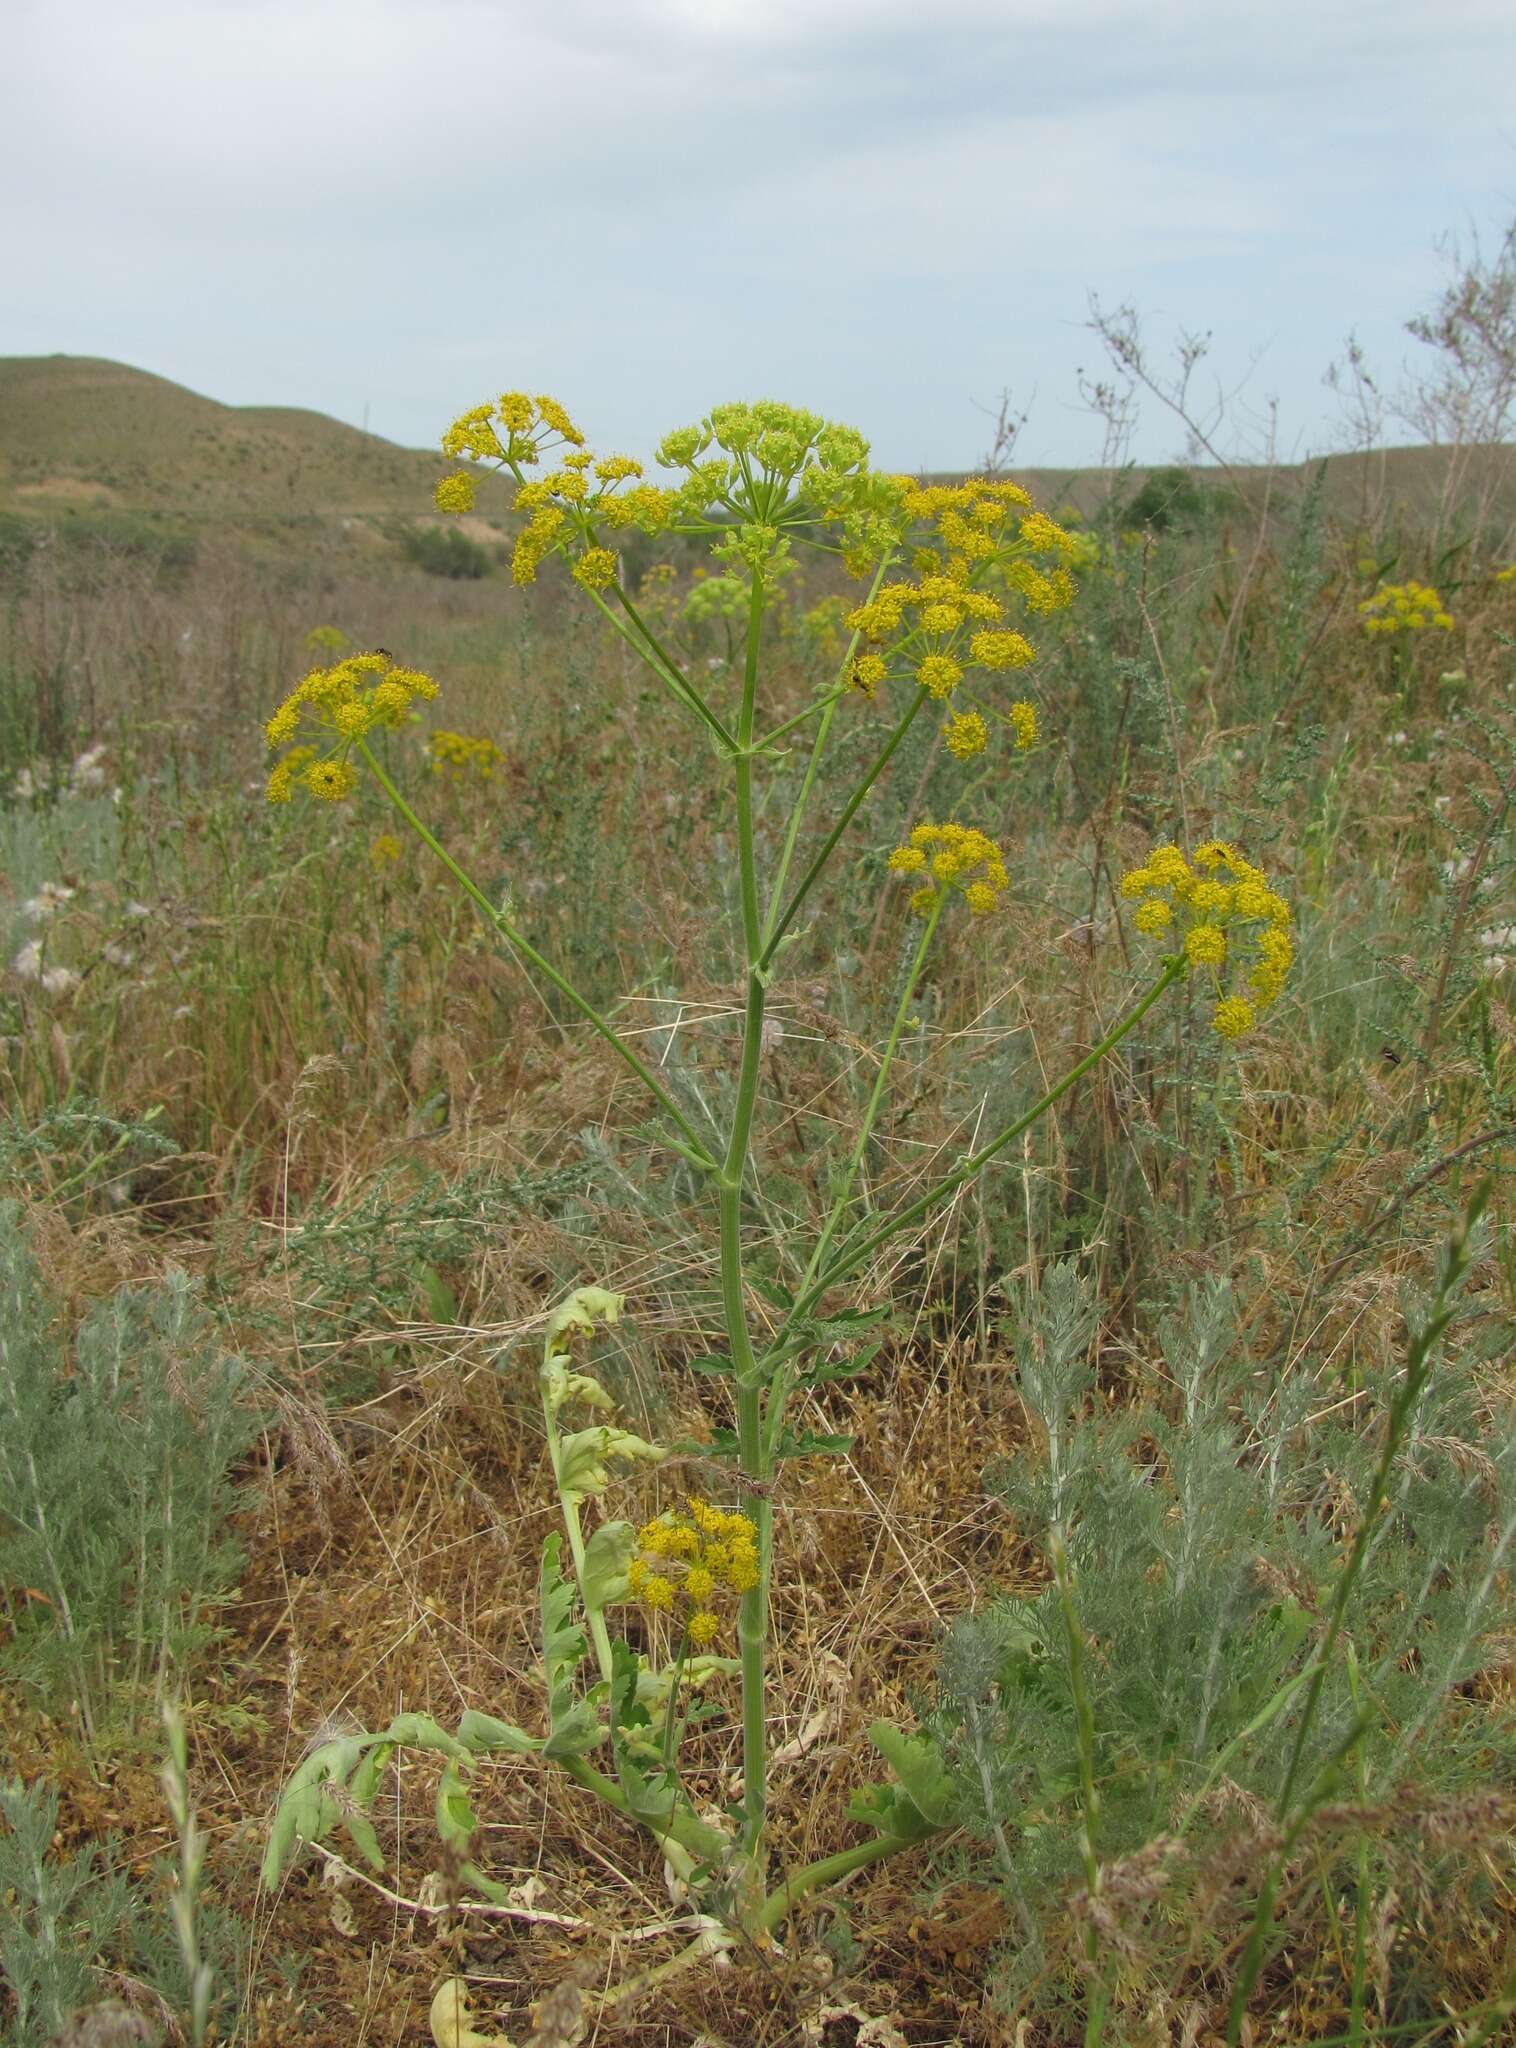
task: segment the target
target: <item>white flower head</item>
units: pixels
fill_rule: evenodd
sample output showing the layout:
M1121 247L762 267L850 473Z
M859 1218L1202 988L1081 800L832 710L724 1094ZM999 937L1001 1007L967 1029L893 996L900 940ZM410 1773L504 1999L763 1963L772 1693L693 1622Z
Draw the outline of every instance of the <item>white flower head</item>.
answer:
M22 903L23 914L33 921L42 921L75 897L76 891L69 887L48 881L42 884L36 896Z
M70 777L70 789L77 794L104 788L107 779L106 772L100 764L106 751L104 743L100 743L80 754L73 762Z

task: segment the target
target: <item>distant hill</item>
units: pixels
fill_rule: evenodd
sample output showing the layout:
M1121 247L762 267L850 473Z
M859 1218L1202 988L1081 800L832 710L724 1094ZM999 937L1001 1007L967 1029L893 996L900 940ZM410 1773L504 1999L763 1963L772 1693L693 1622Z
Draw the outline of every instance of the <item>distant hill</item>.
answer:
M150 373L106 360L61 355L0 358L0 504L14 511L59 512L72 508L170 512L237 522L425 512L442 461L439 455L402 448L315 412L287 408L226 406Z
M157 515L266 528L305 523L427 517L442 458L430 452L407 449L314 412L290 408L226 406L145 371L99 358L59 356L0 358L0 510L43 516L81 510ZM1337 516L1354 519L1365 505L1402 510L1418 522L1434 517L1449 468L1446 450L1410 447L1328 458L1325 501ZM1010 469L1049 510L1071 503L1088 517L1115 490L1128 502L1152 472L1019 468ZM1488 517L1500 524L1516 523L1516 449L1504 447L1473 451L1466 482L1476 494L1489 485ZM1234 470L1232 477L1256 504L1266 487L1284 501L1300 493L1318 464ZM1194 472L1203 488L1220 482L1215 470ZM462 528L488 540L491 529L468 520Z

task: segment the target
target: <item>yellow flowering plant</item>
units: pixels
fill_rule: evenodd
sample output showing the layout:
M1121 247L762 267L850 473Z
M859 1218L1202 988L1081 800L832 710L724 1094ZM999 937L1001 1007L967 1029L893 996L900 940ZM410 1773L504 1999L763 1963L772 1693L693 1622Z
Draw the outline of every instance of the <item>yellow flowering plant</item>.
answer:
M663 1120L663 1141L694 1169L716 1212L725 1354L702 1365L728 1385L735 1429L710 1449L733 1456L733 1504L690 1498L636 1524L611 1515L584 1532L617 1479L662 1464L668 1452L618 1425L607 1390L574 1363L574 1345L622 1313L620 1296L584 1287L549 1320L541 1379L547 1445L564 1526L543 1551L541 1590L546 1729L540 1736L470 1711L454 1736L413 1714L379 1736L340 1739L305 1761L285 1792L265 1868L274 1879L297 1840L321 1833L365 1810L394 1747L415 1740L446 1758L437 1818L471 1884L491 1886L467 1854L472 1821L460 1774L491 1748L550 1758L616 1812L651 1829L679 1877L703 1887L710 1914L690 1954L770 1935L805 1894L934 1833L946 1820L945 1766L926 1740L878 1722L869 1733L892 1775L853 1802L865 1838L770 1886L767 1851L769 1584L774 1567L771 1492L779 1463L839 1446L787 1426L793 1400L839 1374L829 1357L850 1340L866 1364L883 1310L854 1305L843 1291L891 1239L940 1209L1117 1046L1170 987L1192 972L1214 993L1216 1032L1236 1039L1277 996L1290 963L1289 911L1258 869L1226 842L1158 848L1120 884L1138 929L1165 947L1153 977L1106 1033L1023 1113L893 1212L858 1201L859 1178L930 952L943 931L991 931L1012 890L1010 863L982 822L921 820L886 860L919 923L913 953L857 1134L810 1241L787 1233L762 1326L751 1310L752 1213L769 989L824 873L913 727L931 720L950 759L1015 761L1039 742L1037 707L1024 689L1038 623L1072 602L1079 542L1008 480L929 484L872 470L862 436L811 413L772 403L726 405L659 444L657 482L631 456L599 456L554 399L514 392L463 415L444 435L444 453L463 463L438 485L439 508L466 512L494 470L519 517L512 576L529 585L553 562L727 765L735 871L733 944L745 994L735 1086L725 1125L674 1087L472 879L413 807L370 742L438 693L433 679L365 653L306 676L269 720L270 798L347 796L366 774L524 966L559 992L635 1078ZM693 608L731 628L733 661L692 671L627 585L620 550L630 534L703 539L714 568ZM785 580L807 550L838 564L862 587L814 644L831 652L831 670L802 709L782 715L765 694L765 665ZM740 1678L742 1802L725 1821L697 1809L678 1766L690 1694ZM804 765L770 842L755 829L770 766L799 744ZM859 720L874 726L862 769L837 786L825 773L832 741Z

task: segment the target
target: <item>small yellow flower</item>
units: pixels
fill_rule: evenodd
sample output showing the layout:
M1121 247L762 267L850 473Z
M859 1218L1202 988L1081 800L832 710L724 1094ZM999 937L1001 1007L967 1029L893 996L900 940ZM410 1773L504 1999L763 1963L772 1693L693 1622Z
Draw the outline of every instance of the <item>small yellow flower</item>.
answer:
M735 1550L729 1560L725 1575L726 1584L735 1592L741 1595L753 1590L760 1584L760 1572L756 1552L746 1545Z
M1007 714L1015 736L1016 745L1019 751L1027 751L1036 744L1038 737L1038 716L1035 706L1028 700L1018 700L1012 703Z
M587 590L598 591L608 588L615 580L617 571L617 558L611 550L601 547L591 547L580 557L573 571L574 576Z
M370 847L370 856L376 865L392 864L400 860L403 853L402 841L394 834L382 833L374 839Z
M1198 914L1213 917L1231 910L1233 899L1233 889L1228 885L1209 878L1194 883L1187 895L1188 906Z
M356 771L349 762L333 759L315 761L306 769L302 778L310 793L324 802L340 801L351 795L357 783Z
M1145 867L1159 885L1172 886L1189 879L1190 875L1189 865L1180 849L1171 843L1163 843L1149 854Z
M1171 907L1160 899L1150 899L1140 905L1134 916L1134 924L1137 930L1148 935L1154 935L1166 929L1172 923L1173 913Z
M493 741L437 728L429 735L427 746L433 772L456 784L491 782L506 758Z
M459 471L440 479L434 490L434 502L438 510L448 514L464 514L473 510L476 497L476 483L468 473Z
M879 684L885 680L887 673L887 662L878 654L869 654L860 657L853 662L848 678L848 686L858 690L867 697L872 698Z
M973 881L966 886L963 893L966 906L974 916L990 915L997 909L999 900L997 893L986 881Z
M539 394L535 400L537 414L542 423L565 440L577 446L583 446L585 438L559 402L547 395Z
M927 865L926 854L917 846L905 846L896 849L888 856L887 867L892 871L898 873L913 873L922 871Z
M1185 939L1185 953L1192 965L1221 967L1226 961L1227 944L1224 932L1217 925L1201 924L1191 928Z
M950 696L960 680L963 672L959 664L946 655L935 652L924 657L916 669L917 680L935 699L944 699Z
M943 727L943 737L948 750L956 759L968 759L984 751L988 743L988 729L982 716L976 709L956 713Z
M691 1615L687 1624L687 1632L690 1643L698 1648L705 1648L716 1639L720 1632L721 1623L718 1615L707 1610L698 1610Z
M961 624L963 614L954 604L937 602L922 608L919 621L923 630L931 634L942 635L952 633Z
M695 1564L687 1571L684 1580L684 1589L689 1598L701 1603L711 1597L716 1587L716 1579L708 1567L702 1564Z
M1235 850L1227 841L1209 840L1197 846L1193 855L1194 866L1205 868L1210 873L1223 864L1229 865L1235 858Z
M674 1588L672 1582L661 1574L648 1573L641 1586L640 1597L645 1605L655 1611L669 1611L674 1602Z
M991 670L1014 669L1030 665L1036 657L1028 641L1019 632L984 630L972 636L969 645L970 656L978 665Z
M1212 1019L1213 1028L1224 1038L1234 1040L1242 1036L1251 1029L1255 1021L1255 1013L1252 1005L1242 998L1228 997L1218 1004Z
M341 737L351 740L362 737L375 721L372 704L355 698L332 708L331 721L333 728Z

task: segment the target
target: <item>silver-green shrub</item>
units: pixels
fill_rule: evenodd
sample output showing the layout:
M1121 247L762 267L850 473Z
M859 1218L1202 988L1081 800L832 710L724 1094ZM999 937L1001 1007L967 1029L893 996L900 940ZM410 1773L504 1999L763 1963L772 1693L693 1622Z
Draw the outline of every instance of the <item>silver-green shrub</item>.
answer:
M72 1334L39 1280L16 1204L0 1204L0 1578L12 1625L3 1663L54 1701L76 1701L88 1729L132 1715L147 1694L215 1637L214 1611L233 1587L240 1554L227 1526L238 1495L230 1473L257 1431L245 1364L223 1351L193 1282L178 1270L147 1286L124 1288L90 1312Z
M1476 1314L1453 1320L1450 1282L1430 1301L1406 1297L1407 1356L1347 1382L1321 1372L1265 1381L1250 1358L1225 1281L1194 1283L1155 1328L1158 1368L1146 1397L1109 1406L1096 1384L1096 1303L1079 1270L1066 1263L1020 1294L1007 1331L1032 1442L986 1481L1050 1569L1045 1590L965 1616L945 1640L932 1732L953 1772L958 1818L995 1859L1017 1929L1000 1988L1015 2009L1100 1997L1166 2007L1229 1984L1260 1899L1259 1956L1297 1913L1342 1913L1348 1951L1381 1909L1410 1916L1427 1938L1443 1902L1455 1914L1495 1909L1480 1861L1516 1802L1516 1729L1470 1692L1500 1660L1503 1590L1516 1544L1516 1424L1490 1367L1504 1335ZM1414 1984L1416 1943L1403 1940L1396 1966ZM1357 2011L1370 1964L1360 1944L1354 1966Z

